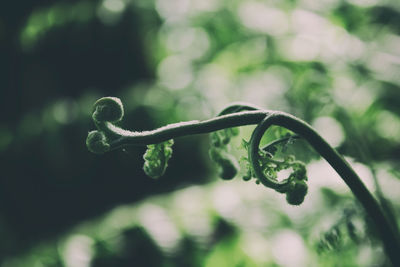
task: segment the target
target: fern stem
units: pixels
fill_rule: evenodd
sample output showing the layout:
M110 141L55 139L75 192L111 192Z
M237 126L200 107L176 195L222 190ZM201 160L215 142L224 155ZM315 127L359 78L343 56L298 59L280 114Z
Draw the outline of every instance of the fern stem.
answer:
M346 160L319 135L310 125L294 116L283 112L259 109L255 106L239 103L226 107L217 117L203 121L196 121L182 122L168 125L154 130L138 132L125 130L116 126L112 123L108 121L95 121L96 127L110 138L110 150L115 149L129 145L144 145L160 143L175 138L183 136L208 133L224 129L233 127L258 124L252 135L249 148L249 159L257 177L263 184L282 193L282 188L286 186L285 182L279 182L266 178L261 169L258 161L260 140L271 125L275 125L287 128L300 136L308 142L334 169L349 187L355 196L365 209L380 234L386 254L394 266L400 266L400 238L394 228L382 210L378 203ZM114 113L108 112L115 117L121 118L124 112L117 109L122 109L122 104L119 102L114 105L116 110ZM103 105L108 105L113 98L107 98L99 102ZM96 109L98 117L102 118L100 112L106 110L103 106Z

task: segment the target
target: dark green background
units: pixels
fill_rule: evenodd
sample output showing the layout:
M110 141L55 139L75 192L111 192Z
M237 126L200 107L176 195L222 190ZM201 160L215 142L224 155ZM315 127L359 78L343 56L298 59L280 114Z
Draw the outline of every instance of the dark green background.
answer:
M396 181L389 185L399 188L400 130L400 8L396 1L387 1L383 4L359 5L357 1L326 1L331 4L309 4L299 1L268 2L238 1L205 1L217 5L203 8L197 1L118 1L109 3L125 3L121 10L111 12L103 1L11 1L0 4L0 199L0 266L64 266L65 258L60 249L51 249L74 232L73 228L83 222L100 223L103 215L122 204L134 204L146 197L155 195L168 196L172 191L194 184L205 184L217 178L207 156L208 136L185 137L175 141L174 154L165 177L157 181L146 178L141 168L144 148L116 151L100 156L89 153L85 146L86 134L94 128L90 115L92 102L103 96L119 96L126 106L126 116L121 126L135 130L144 130L183 120L205 119L216 114L218 109L232 101L255 101L263 107L289 111L311 123L322 117L329 117L340 127L343 138L337 146L339 151L365 166L375 177L377 183L389 175ZM117 230L123 241L124 253L92 234L85 233L94 240L92 266L198 266L218 264L212 257L227 257L238 249L240 242L235 239L244 229L213 210L213 230L209 242L201 246L183 231L183 240L178 253L166 254L139 224L133 222L131 228ZM315 247L320 238L308 239L313 225L300 230L294 227L297 221L281 212L282 220L274 228L287 227L301 233L310 251L321 257L317 262L334 266L340 259L356 265L360 244L349 239L328 249L328 255L321 255ZM331 206L341 211L354 204L350 194L324 188L321 192L327 201L313 213L315 225ZM326 30L308 31L294 22L298 11L304 18L317 16L329 24ZM296 57L289 49L299 43L291 42L296 38L315 38L320 46L316 56L307 56L307 51L312 55L316 51L306 49ZM386 191L375 191L388 199L391 212L398 222L398 196ZM257 266L261 263L247 255L232 261L229 266ZM258 28L245 23L260 6L266 10ZM360 242L375 249L380 246L368 228L363 228L363 238ZM319 158L303 146L299 156L308 161L315 161ZM277 24L276 12L287 15L281 25ZM351 255L340 252L340 245L351 247ZM279 266L272 257L266 266ZM331 220L331 226L341 221L339 217ZM266 23L261 22L270 15L272 20ZM274 81L275 74L278 78L278 85L269 82ZM362 211L356 215L364 221ZM337 30L336 36L327 30ZM380 257L377 263L385 264Z

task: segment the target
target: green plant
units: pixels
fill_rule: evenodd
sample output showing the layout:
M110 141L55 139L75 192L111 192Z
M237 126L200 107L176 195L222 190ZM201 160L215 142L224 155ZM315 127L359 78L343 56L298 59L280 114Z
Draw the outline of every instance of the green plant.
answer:
M100 154L130 145L148 145L147 151L144 156L145 161L144 168L147 175L154 178L160 177L165 171L172 153L172 139L183 136L196 134L211 133L211 141L210 158L218 164L220 169L219 174L224 179L231 179L235 177L238 171L238 164L235 158L229 153L230 147L229 142L232 136L237 135L237 129L232 127L257 124L252 134L249 142L243 142L248 152L247 163L248 167L247 174L242 178L249 181L253 176L259 183L280 193L284 193L289 204L298 205L302 203L307 193L307 181L305 164L290 157L280 160L273 159L276 145L287 142L300 137L307 141L336 171L349 187L374 222L383 242L387 255L395 267L400 265L400 243L397 230L389 221L377 202L345 159L322 138L310 125L296 117L283 112L261 109L255 106L242 103L236 103L227 107L214 118L203 121L190 121L171 124L154 130L138 132L125 130L113 124L121 120L124 114L122 102L117 98L111 97L104 97L95 102L92 115L97 130L89 132L86 142L88 148L92 153ZM263 134L273 125L281 126L297 134L288 136L279 139L260 149L260 142ZM276 173L283 169L292 169L290 176L282 181L278 181Z

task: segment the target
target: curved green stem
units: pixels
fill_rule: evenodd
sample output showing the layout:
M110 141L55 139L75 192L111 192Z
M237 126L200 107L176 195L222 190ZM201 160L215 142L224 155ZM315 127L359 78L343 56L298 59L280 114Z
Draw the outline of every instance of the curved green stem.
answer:
M121 146L130 145L142 145L158 143L174 138L183 136L208 133L224 129L233 127L258 124L262 119L274 111L260 110L262 111L257 110L253 111L247 111L218 116L218 117L203 121L191 121L172 124L153 130L149 131L135 132L122 129L108 122L101 123L100 128L103 131L107 134L114 136L120 136L110 143L111 149L115 149Z
M254 162L255 160L260 138L271 125L276 125L284 127L298 134L308 142L335 170L349 187L355 196L365 209L367 213L374 222L377 229L381 236L386 253L394 266L400 266L400 239L389 220L383 212L376 200L368 190L359 177L344 158L334 149L307 123L289 114L281 112L276 112L265 118L257 127L252 136L252 141L250 143L250 154ZM265 179L261 179L261 182L266 182ZM275 186L284 186L282 185L272 185ZM256 164L253 166L260 166Z
M259 146L261 138L271 125L285 127L305 139L335 170L349 187L355 196L363 206L370 217L374 222L377 229L381 236L387 255L394 266L400 266L400 240L393 227L374 198L344 158L334 149L307 123L287 113L268 110L262 110L255 106L242 103L233 104L224 109L217 117L203 121L194 121L175 123L154 130L138 132L125 130L106 120L100 121L98 120L109 117L116 121L120 120L123 114L122 105L119 100L110 108L108 103L116 100L113 98L105 98L97 101L101 106L95 107L96 117L93 117L97 128L106 137L91 132L87 142L88 148L92 142L101 148L91 150L100 153L104 146L104 152L129 145L144 145L160 143L177 137L208 133L232 127L257 124L250 140L249 151L249 160L255 174L261 183L279 192L286 192L294 189L305 194L308 191L304 181L300 180L295 183L289 178L280 182L271 179L264 175L259 159ZM106 117L102 115L103 110L107 111ZM296 204L300 204L302 200Z
M271 124L271 118L275 117L279 113L272 113L265 117L257 126L253 132L250 141L248 152L249 161L256 176L261 183L267 187L274 189L279 192L284 192L289 184L289 179L286 179L280 182L269 178L268 176L263 173L262 167L259 161L260 156L259 153L259 145L262 137Z

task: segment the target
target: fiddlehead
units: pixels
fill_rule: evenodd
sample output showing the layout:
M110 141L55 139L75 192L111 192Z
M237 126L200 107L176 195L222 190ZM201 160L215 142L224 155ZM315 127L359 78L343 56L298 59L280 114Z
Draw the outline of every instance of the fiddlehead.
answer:
M108 136L105 130L104 124L108 122L118 122L123 118L124 112L122 103L120 99L113 97L103 97L96 101L93 106L92 118L98 130L96 130L89 132L86 141L86 145L89 151L96 154L102 154L106 152L110 151L111 146L110 144L111 136Z
M86 145L89 151L96 154L102 154L109 151L110 147L110 145L104 133L100 131L96 130L95 130L88 133L88 136L86 140Z
M123 118L124 114L123 104L122 103L120 99L115 97L103 97L96 101L93 107L93 113L92 117L95 122L112 122L114 123L119 121Z
M305 122L289 114L277 111L263 110L251 105L240 103L233 104L224 109L217 117L204 121L191 121L172 124L150 131L141 132L125 130L113 124L122 119L124 113L122 103L118 98L108 97L97 100L94 107L93 119L98 131L89 132L86 142L88 149L92 152L99 154L130 145L149 145L145 158L144 168L146 173L152 177L160 177L164 172L172 153L171 142L162 143L171 139L183 136L196 134L213 133L210 157L221 166L221 176L226 179L232 179L236 174L237 166L234 160L229 155L229 142L232 135L229 128L257 124L248 144L248 160L249 170L243 179L248 180L255 176L258 182L281 193L285 193L289 204L298 205L302 203L307 192L306 178L306 172L304 164L291 158L280 161L272 159L271 150L267 148L259 148L261 138L271 125L284 127L300 136L310 144L336 171L349 187L355 196L361 203L379 231L387 254L395 267L400 265L400 240L386 216L377 202L348 163L310 126ZM279 182L276 178L276 171L291 168L293 172L285 179ZM279 143L284 141L277 139L274 143Z
M150 177L155 179L158 178L164 174L168 165L168 161L172 155L172 151L173 139L157 144L153 144L147 145L147 149L143 157L145 161L143 168L144 172Z
M293 157L289 157L282 161L273 160L271 150L273 146L285 139L280 139L279 142L276 141L271 144L266 146L262 149L258 148L262 137L271 124L271 118L276 115L272 114L265 117L257 126L253 132L249 143L248 144L248 159L251 167L251 171L258 180L267 187L271 188L278 192L286 194L287 203L294 205L300 205L303 201L308 190L307 184L306 169L304 163L294 160ZM284 169L288 169L292 168L293 172L287 178L282 181L277 181L277 172Z
M232 137L239 135L239 128L227 128L222 130L214 132L210 134L211 147L209 151L210 158L218 165L218 174L222 179L226 180L230 180L234 178L237 174L240 168L239 164L237 160L230 152L231 147L230 142ZM230 105L224 108L217 116L221 116L225 115L239 112L243 111L260 110L258 107L244 103L237 102Z
M89 132L86 142L89 151L98 154L104 153L116 148L115 141L123 135L127 133L134 134L134 132L130 132L119 128L112 124L121 121L124 115L123 105L120 99L115 97L104 97L94 102L92 118L98 130ZM144 172L150 177L155 179L158 178L164 174L168 165L168 161L172 155L172 151L173 139L162 142L153 144L147 144L147 149L143 157L145 161L143 167Z
M218 165L218 174L222 179L229 180L234 178L237 174L239 170L239 165L237 161L233 155L229 153L231 148L229 143L232 137L238 134L238 128L229 128L223 130L217 131L210 134L211 143L211 147L209 151L210 158Z

